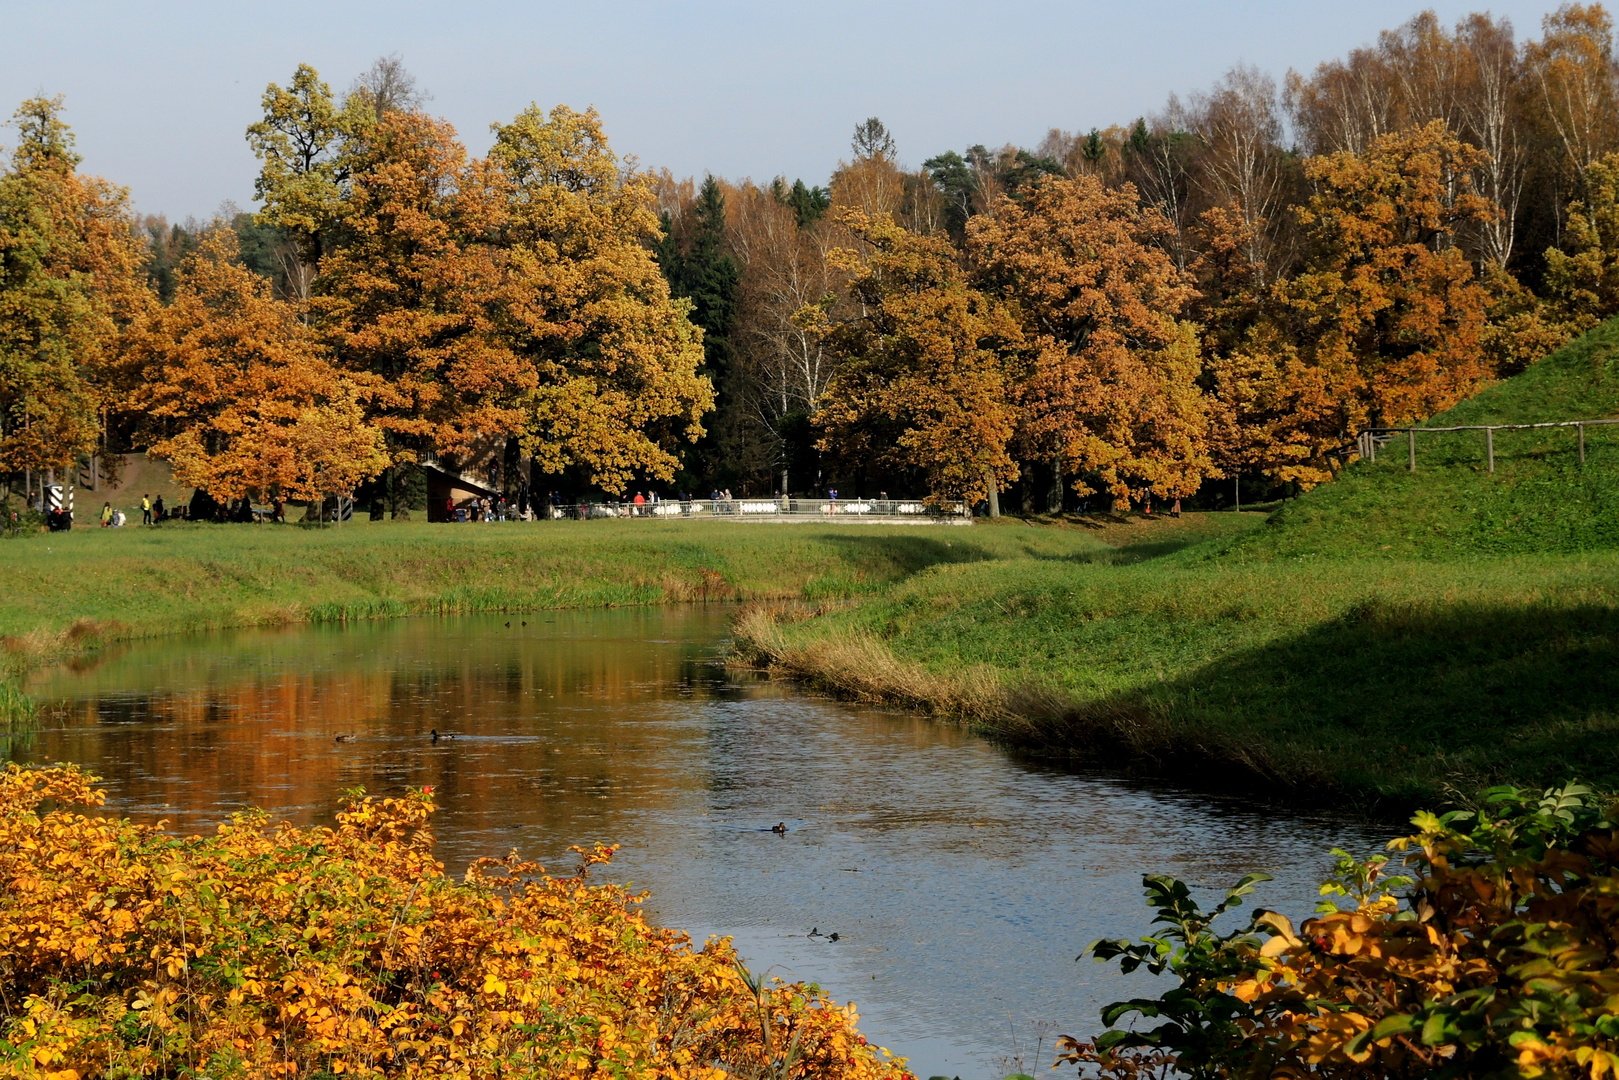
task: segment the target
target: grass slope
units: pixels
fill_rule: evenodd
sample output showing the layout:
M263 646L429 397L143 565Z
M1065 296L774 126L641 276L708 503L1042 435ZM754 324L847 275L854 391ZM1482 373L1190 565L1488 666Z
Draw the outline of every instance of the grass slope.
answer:
M1215 782L1275 785L1293 796L1355 797L1406 804L1495 782L1554 783L1572 774L1619 788L1619 430L1590 429L1586 465L1579 466L1572 432L1497 433L1497 473L1485 471L1482 433L1430 437L1419 443L1419 469L1409 474L1401 445L1245 530L1238 515L1227 532L1177 547L1171 522L1138 523L1163 537L1107 556L1092 553L935 566L853 606L812 619L751 619L743 636L759 657L849 691L926 706L1047 752L1141 764ZM1609 324L1519 376L1430 421L1430 425L1584 418L1619 414L1619 324Z
M1569 553L1619 549L1619 425L1586 428L1587 460L1580 464L1574 429L1496 432L1496 472L1489 474L1482 431L1417 437L1418 470L1408 472L1408 450L1399 435L1371 462L1355 463L1338 480L1284 506L1261 536L1250 538L1241 546L1244 553L1292 557L1346 557L1453 559L1475 555ZM1501 382L1427 422L1426 427L1541 422L1619 417L1619 322L1605 324L1512 379Z

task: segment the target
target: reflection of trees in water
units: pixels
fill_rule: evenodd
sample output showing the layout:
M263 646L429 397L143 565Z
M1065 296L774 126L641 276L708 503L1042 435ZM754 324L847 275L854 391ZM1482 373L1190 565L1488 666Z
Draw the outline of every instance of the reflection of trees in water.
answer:
M538 829L579 841L612 837L621 815L645 809L695 780L665 702L731 696L714 661L714 636L697 636L675 616L637 618L572 616L522 632L489 620L412 622L355 628L352 635L321 630L228 639L217 656L196 645L156 650L143 661L140 648L79 677L57 677L53 691L88 695L58 705L62 719L26 749L16 742L4 750L20 760L72 760L107 778L117 812L170 819L188 829L218 821L234 808L253 804L300 822L328 819L342 790L358 786L381 793L432 784L443 808L440 825L522 838ZM434 745L427 734L433 727L459 736Z

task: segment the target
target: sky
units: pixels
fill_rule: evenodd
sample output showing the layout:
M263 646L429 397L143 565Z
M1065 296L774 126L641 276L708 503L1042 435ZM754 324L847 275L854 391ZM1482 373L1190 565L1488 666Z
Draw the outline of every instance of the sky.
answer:
M454 124L472 154L487 150L491 123L508 121L531 104L598 108L615 152L680 176L767 180L778 175L822 185L849 151L853 127L869 116L881 117L896 140L901 164L914 168L935 154L976 144L1035 146L1052 127L1081 132L1159 112L1171 96L1204 92L1238 62L1276 77L1343 56L1422 10L1418 2L1166 2L1162 0L911 0L655 3L650 0L489 2L482 0L273 0L0 0L0 117L29 97L62 95L84 170L127 186L137 213L207 219L227 201L251 211L257 164L244 138L268 83L287 84L299 63L309 63L339 93L379 57L396 54L430 97L426 108ZM1496 4L1430 3L1447 26L1478 9L1512 20L1520 40L1535 37L1557 0L1502 0ZM0 126L0 146L8 156L16 132Z

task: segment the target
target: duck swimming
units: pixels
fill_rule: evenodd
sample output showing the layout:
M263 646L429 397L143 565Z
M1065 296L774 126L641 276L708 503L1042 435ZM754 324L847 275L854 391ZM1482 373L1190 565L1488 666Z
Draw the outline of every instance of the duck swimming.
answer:
M772 826L770 831L779 835L783 835L787 833L788 829L783 822L778 822L776 825Z

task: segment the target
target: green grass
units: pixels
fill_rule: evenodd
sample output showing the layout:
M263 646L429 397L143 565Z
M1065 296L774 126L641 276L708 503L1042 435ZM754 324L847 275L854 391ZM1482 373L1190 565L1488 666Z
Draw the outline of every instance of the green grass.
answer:
M768 527L725 522L590 522L476 524L360 523L337 527L167 525L153 529L82 529L3 542L8 586L0 596L0 660L15 667L92 647L96 642L225 627L392 617L414 614L628 606L678 602L857 596L936 564L1107 550L1102 542L1081 534L1031 529L1016 533L953 527L795 526Z
M1288 558L1334 558L1351 557L1453 559L1481 555L1571 553L1619 549L1619 425L1586 428L1587 460L1580 464L1574 429L1496 432L1496 472L1488 473L1483 432L1463 432L1417 437L1418 470L1410 472L1404 436L1396 436L1373 462L1356 462L1336 481L1284 506L1263 534L1221 552ZM1526 423L1619 417L1619 322L1606 324L1520 374L1429 420L1426 426Z
M758 654L808 677L960 716L993 734L1052 753L1249 787L1269 787L1289 798L1350 798L1408 804L1493 783L1553 784L1574 775L1619 790L1619 428L1589 429L1586 464L1580 466L1572 431L1497 433L1497 472L1486 471L1482 433L1423 437L1414 474L1399 443L1256 524L1256 515L1193 515L1179 523L1137 523L1157 535L1111 536L1113 551L938 566L820 618L749 624L746 641ZM1619 414L1619 323L1610 323L1519 376L1430 421L1430 426L1591 418ZM848 678L854 663L883 670L898 692Z

